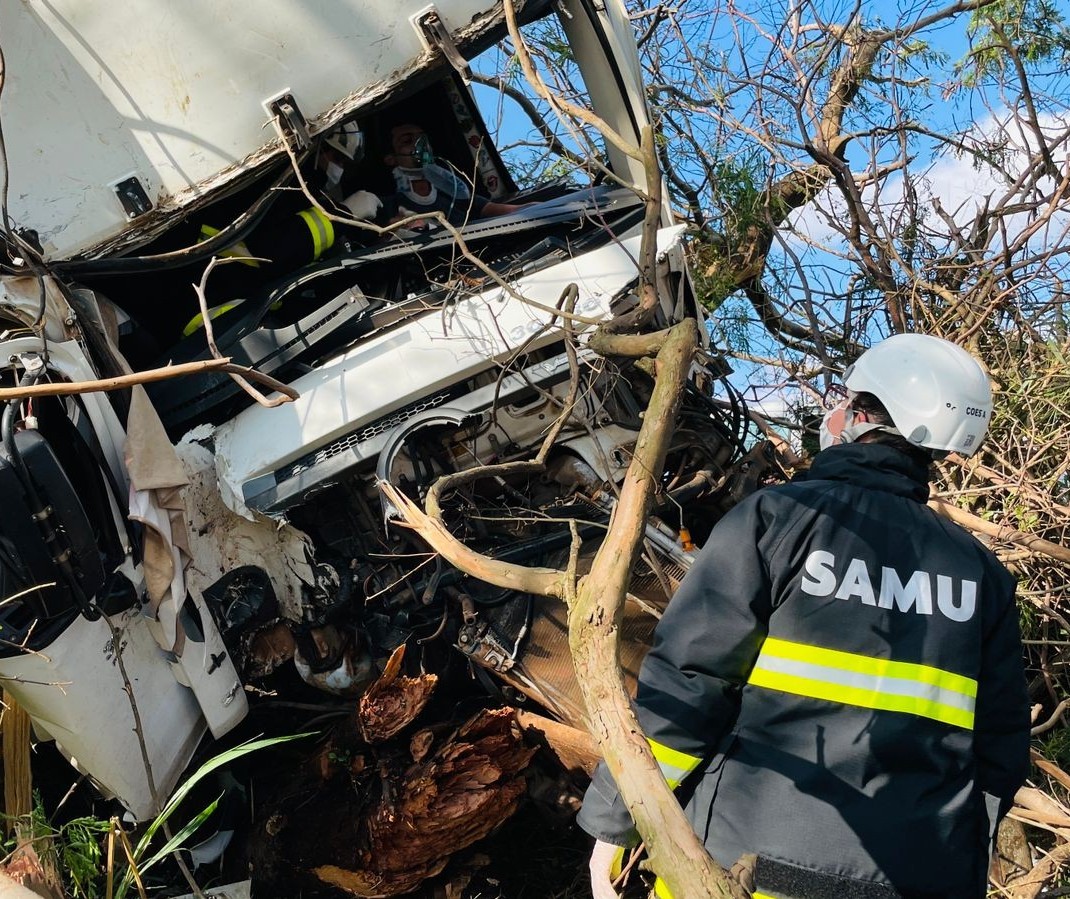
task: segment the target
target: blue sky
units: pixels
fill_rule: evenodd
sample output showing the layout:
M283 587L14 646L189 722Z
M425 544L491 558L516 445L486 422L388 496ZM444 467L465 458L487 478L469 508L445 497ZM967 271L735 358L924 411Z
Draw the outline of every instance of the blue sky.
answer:
M662 76L694 97L707 100L690 114L687 124L716 149L729 181L705 187L705 195L713 208L736 172L783 175L792 163L809 160L800 145L775 163L755 130L797 144L799 131L786 103L799 93L798 77L793 80L788 45L802 58L815 51L806 44L819 36L819 23L844 22L856 6L846 2L819 2L809 5L792 28L785 25L785 5L751 1L728 9L711 2L681 3L680 28L695 57L683 60L683 43L670 39L663 44L665 58ZM965 14L923 32L924 45L904 45L891 72L910 85L893 91L887 83L867 87L848 121L848 129L862 129L887 120L892 102L908 107L909 117L930 131L994 136L1018 100L988 83L970 89L956 88L956 65L970 53L969 15ZM809 290L845 295L858 271L857 265L836 255L845 246L832 227L839 218L833 193L792 219L802 235L790 235L776 248L767 281L787 304ZM949 151L935 139L915 132L910 138L912 182L931 210L934 198L958 221L968 220L985 195L999 196L1006 188L1005 180L970 156ZM773 355L779 348L755 325L747 302L737 297L726 302L715 316L721 339L759 355ZM1041 119L1052 128L1063 122L1069 93L1064 66L1056 62L1030 72L1040 92L1055 99L1041 109ZM529 131L529 121L509 99L500 102L485 88L474 86L492 130L501 111L500 145L523 139ZM889 4L864 1L859 12L869 27L914 20L944 5L926 2ZM759 399L784 396L783 375L740 360L735 381ZM895 139L853 142L847 158L855 171L893 161L901 150ZM903 194L904 178L893 172L882 185L882 207L892 211ZM674 146L672 159L693 183L702 183L699 167L688 164L687 150ZM1056 218L1034 238L1037 242L1065 240L1065 221ZM856 338L874 342L887 330L879 315ZM1028 137L1012 133L1006 137L1011 163L1028 143ZM506 157L516 165L530 165L531 154L519 149ZM769 61L775 62L773 75L756 76ZM843 308L830 300L826 312L834 318ZM755 76L750 86L739 81L752 72ZM1061 13L1070 9L1062 0L1055 5ZM807 245L806 235L821 246Z

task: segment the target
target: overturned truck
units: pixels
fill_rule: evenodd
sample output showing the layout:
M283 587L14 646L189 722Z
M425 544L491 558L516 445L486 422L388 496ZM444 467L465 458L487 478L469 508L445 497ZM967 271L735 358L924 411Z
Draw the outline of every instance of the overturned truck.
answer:
M652 382L641 366L596 355L584 343L594 324L635 308L644 217L644 168L610 142L597 169L541 182L516 177L495 145L482 112L502 102L471 83L470 70L508 38L503 7L478 0L310 3L185 4L169 9L30 0L0 8L0 39L5 58L0 110L7 157L0 308L3 386L0 551L0 677L45 739L140 821L154 816L209 733L217 742L243 722L265 679L286 667L305 685L335 696L361 697L402 645L425 675L450 654L481 689L579 726L582 712L569 661L563 606L487 585L451 568L395 520L382 481L419 500L441 474L532 457L560 412L577 365L582 389L539 474L485 479L450 496L445 515L452 532L489 557L557 568L567 557L575 521L589 561L614 507L614 488L628 465ZM748 439L747 414L709 347L687 386L625 618L625 667L634 671L657 615L693 559L694 542L769 470L770 457ZM594 111L635 145L648 120L631 27L620 2L530 0L517 8L522 29L550 17L566 40ZM701 314L684 264L683 229L658 208L655 328ZM219 356L242 368L244 383L219 367ZM429 205L416 180L451 202ZM398 148L398 134L408 130L418 146Z

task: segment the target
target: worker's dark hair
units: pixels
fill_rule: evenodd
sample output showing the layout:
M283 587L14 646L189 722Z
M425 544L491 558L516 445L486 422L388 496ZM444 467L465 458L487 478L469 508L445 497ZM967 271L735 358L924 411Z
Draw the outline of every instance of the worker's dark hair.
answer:
M909 456L914 462L927 468L933 461L934 457L931 451L911 444L906 438L900 435L878 430L864 434L860 441L879 443L893 448ZM872 393L860 392L851 400L851 408L864 413L872 423L896 427L884 404Z

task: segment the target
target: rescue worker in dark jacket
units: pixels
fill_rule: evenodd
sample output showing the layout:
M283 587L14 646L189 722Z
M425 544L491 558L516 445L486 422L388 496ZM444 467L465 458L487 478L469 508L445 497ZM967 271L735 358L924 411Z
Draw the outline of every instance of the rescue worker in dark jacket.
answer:
M864 354L845 374L845 398L824 417L821 451L804 479L756 493L725 515L667 608L639 676L637 710L655 756L712 857L726 869L753 854L754 895L784 899L850 899L854 897L984 897L994 829L1028 772L1029 717L1013 579L989 551L961 529L928 509L928 466L934 451L975 452L986 431L992 407L989 381L976 361L961 348L933 337L912 334L890 337ZM631 818L603 764L586 795L578 823L597 840L590 868L595 899L614 896L608 867L616 848L638 841Z

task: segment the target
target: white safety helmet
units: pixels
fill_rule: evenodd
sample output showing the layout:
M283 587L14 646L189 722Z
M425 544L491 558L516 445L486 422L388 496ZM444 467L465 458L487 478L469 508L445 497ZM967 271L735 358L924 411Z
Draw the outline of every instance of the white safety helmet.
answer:
M364 145L364 136L362 130L356 122L346 122L338 126L325 136L326 144L346 156L349 160L358 161L363 157Z
M974 357L957 345L936 337L920 334L899 334L888 338L865 352L845 371L843 383L851 393L869 393L875 396L887 410L897 430L913 445L931 450L953 451L969 456L978 450L990 423L993 405L989 378Z

